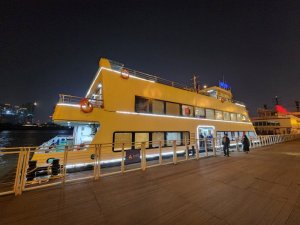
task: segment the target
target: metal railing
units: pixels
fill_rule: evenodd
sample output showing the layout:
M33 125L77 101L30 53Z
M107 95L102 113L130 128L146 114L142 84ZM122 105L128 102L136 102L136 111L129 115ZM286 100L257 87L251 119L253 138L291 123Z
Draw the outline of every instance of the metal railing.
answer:
M41 147L30 147L0 148L0 156L2 160L0 171L0 196L10 194L21 195L22 192L57 185L64 185L65 183L88 179L95 180L101 177L118 173L124 173L137 170L145 170L151 167L170 164L176 164L185 161L220 155L223 154L222 140L213 138L205 138L201 139L191 139L168 141L129 143L129 145L134 146L134 149L127 149L128 143L114 143L72 146L65 146L64 150L53 148L45 149L45 146ZM300 135L268 135L266 136L258 136L254 138L249 138L251 149L299 139ZM231 140L230 151L242 151L242 140L238 138ZM120 151L112 153L112 146ZM35 157L42 160L30 160ZM152 146L151 150L148 146ZM167 142L169 146L166 146Z
M74 104L75 104L79 105L81 100L85 98L82 97L74 96L71 95L61 94L59 96L59 103ZM101 107L103 104L103 100L100 100L89 98L89 102L94 106L92 107Z
M182 83L176 82L161 78L161 77L134 70L123 66L125 65L111 60L109 60L111 65L112 69L120 72L125 71L130 75L133 76L141 78L147 80L173 87L184 90L192 92L196 92L196 93L221 100L224 99L224 101L245 105L243 102L231 99L225 98L221 96L215 96L217 97L212 96L208 93L200 90L195 90L195 88L190 85Z

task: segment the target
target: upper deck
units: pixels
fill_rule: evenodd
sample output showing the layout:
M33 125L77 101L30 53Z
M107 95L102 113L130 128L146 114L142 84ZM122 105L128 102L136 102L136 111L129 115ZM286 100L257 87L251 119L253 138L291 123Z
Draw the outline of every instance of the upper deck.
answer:
M183 90L199 94L200 95L206 96L218 99L224 102L224 101L234 103L240 106L246 107L243 102L235 100L232 97L231 91L219 87L213 86L208 88L202 89L196 88L191 85L186 84L172 81L165 79L155 75L151 75L143 72L138 71L125 67L124 64L103 58L101 58L99 62L99 69L86 95L87 98L91 98L97 87L99 83L98 80L101 70L106 70L118 73L122 75L123 74L126 76L155 83L161 84Z

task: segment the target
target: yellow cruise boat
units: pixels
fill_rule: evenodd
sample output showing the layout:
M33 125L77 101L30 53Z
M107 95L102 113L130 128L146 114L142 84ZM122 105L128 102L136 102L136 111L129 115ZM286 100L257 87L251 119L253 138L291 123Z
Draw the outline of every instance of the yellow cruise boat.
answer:
M93 151L89 146L96 144L101 144L101 159L104 163L119 159L121 150L128 150L141 148L137 143L145 142L148 154L158 148L158 142L162 143L162 148L167 152L175 139L178 146L184 146L184 141L204 138L219 140L226 132L232 141L246 133L250 137L256 137L255 130L249 118L248 113L244 104L234 100L230 89L227 84L222 82L217 86L210 87L199 90L195 87L190 87L155 76L129 69L121 64L101 57L99 64L99 68L89 88L85 97L78 97L67 95L61 95L54 112L53 119L55 123L74 127L73 136L65 138L52 140L33 155L32 160L37 160L39 165L43 165L51 158L64 159L64 146L68 146L71 150L68 154L68 162L80 162L75 160L86 157L87 161L93 161ZM56 144L55 151L50 148ZM201 149L200 142L197 149ZM59 144L62 148L56 148Z

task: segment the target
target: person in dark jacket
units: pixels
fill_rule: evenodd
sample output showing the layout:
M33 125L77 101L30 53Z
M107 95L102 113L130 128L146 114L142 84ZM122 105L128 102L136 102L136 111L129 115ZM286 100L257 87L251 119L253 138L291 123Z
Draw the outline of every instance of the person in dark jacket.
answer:
M249 140L247 136L245 135L244 134L242 141L243 147L243 151L247 153L249 152L250 141Z
M227 134L225 134L222 140L224 155L225 156L229 156L230 139L228 138Z

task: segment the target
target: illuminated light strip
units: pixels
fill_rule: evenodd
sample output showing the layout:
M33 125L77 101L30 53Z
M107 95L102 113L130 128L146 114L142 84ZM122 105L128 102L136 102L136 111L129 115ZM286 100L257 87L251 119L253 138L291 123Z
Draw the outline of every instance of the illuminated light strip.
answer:
M94 79L86 95L87 98L88 96L89 95L91 90L99 75L101 72L102 68L101 66L98 70Z
M66 168L71 168L82 167L90 165L94 165L94 163L79 163L77 164L72 164L66 165ZM118 159L107 160L101 161L100 165L101 164L106 164L120 162L123 160L120 158L116 158ZM145 156L147 157L145 158L152 158L159 157L159 154L150 154ZM166 152L162 153L162 156L169 156L173 155L173 152L169 151L171 152ZM176 151L177 155L179 153L185 153L185 151L183 150L179 150L181 151ZM140 157L141 159L141 156Z
M238 103L234 103L239 106L246 107L246 106Z
M129 73L128 73L130 77L131 78L132 78L145 81L153 83L155 83L155 81L151 80L149 80L142 78L134 76ZM104 70L111 71L109 72L114 72L120 74L122 73L119 71L114 70L107 68L101 68Z
M80 108L80 105L76 104L60 103L56 104L62 106L67 106Z
M193 120L202 120L206 121L221 122L233 123L248 124L253 124L250 122L243 122L233 121L219 120L211 119L197 118L181 117L177 116L165 115L152 114L140 113L132 112L120 111L116 111L117 113L124 114L134 115L149 116L155 117L170 118L184 119Z
M113 70L108 68L102 67L100 67L97 72L95 77L86 95L87 98L88 96L90 93L90 92L96 81L101 72L101 70L106 70L112 72L114 72L120 74L122 73L119 71ZM144 79L139 77L134 76L130 74L129 73L131 79L132 78L141 80L146 81L153 83L155 83L155 81L151 80Z

